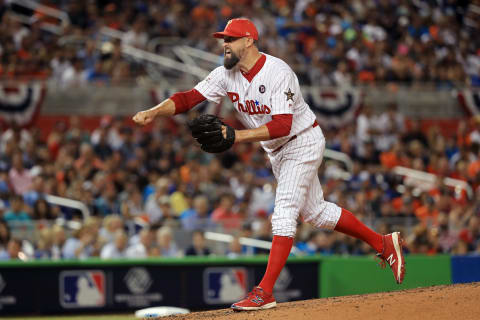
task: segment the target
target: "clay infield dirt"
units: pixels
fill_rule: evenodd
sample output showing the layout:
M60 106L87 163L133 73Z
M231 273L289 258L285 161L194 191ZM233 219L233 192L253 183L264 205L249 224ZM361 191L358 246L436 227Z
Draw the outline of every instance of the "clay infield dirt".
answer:
M380 319L384 320L397 319L407 320L416 319L428 320L432 319L439 320L447 319L460 320L480 319L480 282L476 283L440 286L400 291L319 299L284 303L278 304L276 308L268 310L244 312L234 312L228 309L192 313L188 315L164 317L160 319L179 320L201 319L205 320L212 319L219 320L223 319L242 320L275 320L298 319L353 320L357 319L361 320Z

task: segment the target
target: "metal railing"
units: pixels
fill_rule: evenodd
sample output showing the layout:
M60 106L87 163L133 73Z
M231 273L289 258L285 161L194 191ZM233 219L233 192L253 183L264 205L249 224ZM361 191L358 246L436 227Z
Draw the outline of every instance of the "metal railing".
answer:
M393 167L393 172L398 175L406 177L408 179L403 183L412 185L418 187L429 189L433 188L436 182L440 179L442 179L442 183L447 186L454 188L456 191L461 190L465 190L469 198L472 199L474 194L471 186L467 182L460 180L447 177L443 178L439 176L426 172L412 169L405 167L399 166Z
M181 51L185 54L191 57L197 58L211 63L215 65L218 65L222 63L222 57L200 49L185 45L180 45L182 46L175 46L176 49Z
M25 23L31 24L31 23L35 22L34 16L30 16L18 13L19 12L13 12L12 5L23 7L42 14L50 18L54 18L59 20L60 24L54 24L47 21L42 22L41 28L50 32L58 35L62 33L63 28L69 25L70 21L67 13L63 11L43 5L37 2L30 0L9 0L10 8L9 13L13 18Z
M268 241L260 240L252 238L240 237L238 242L242 245L261 249L265 249L270 250L271 248L272 242ZM234 236L228 234L212 232L204 232L205 239L219 242L230 243L234 240ZM300 251L293 245L291 252L294 254L298 253Z
M90 211L88 207L83 203L80 201L75 200L52 195L45 195L45 199L48 203L60 206L76 209L80 211L81 211L84 220L86 220L89 216L90 218Z
M123 54L144 62L153 63L167 69L171 69L195 76L199 79L205 78L210 72L198 66L190 57L187 51L181 46L175 47L174 50L179 57L183 62L180 62L165 56L128 45L122 44L122 52ZM99 32L105 36L121 40L125 33L121 31L106 27L102 27Z
M325 158L341 162L345 165L346 171L340 168L337 168L338 173L338 177L343 180L347 181L350 179L353 172L353 162L349 155L348 154L333 150L329 149L325 149L324 154L324 158Z

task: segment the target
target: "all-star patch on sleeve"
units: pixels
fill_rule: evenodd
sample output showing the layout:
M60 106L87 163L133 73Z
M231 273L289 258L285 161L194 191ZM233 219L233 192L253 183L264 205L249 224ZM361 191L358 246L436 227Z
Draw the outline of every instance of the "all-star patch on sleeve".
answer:
M300 89L298 81L292 70L286 70L281 72L279 76L279 80L274 87L272 91L271 102L272 111L272 115L279 114L292 114L294 111L294 106L298 100Z

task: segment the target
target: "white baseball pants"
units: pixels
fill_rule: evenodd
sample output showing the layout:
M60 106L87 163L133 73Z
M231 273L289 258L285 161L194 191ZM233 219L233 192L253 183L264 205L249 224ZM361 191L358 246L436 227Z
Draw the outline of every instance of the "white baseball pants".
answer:
M325 147L325 139L319 126L308 128L297 136L297 138L288 142L277 152L268 153L272 166L273 171L278 183L276 191L275 207L271 222L273 235L295 237L298 216L301 215L305 222L309 222L316 227L330 230L334 229L341 215L341 208L335 204L324 200L322 188L318 176L318 170L323 158Z

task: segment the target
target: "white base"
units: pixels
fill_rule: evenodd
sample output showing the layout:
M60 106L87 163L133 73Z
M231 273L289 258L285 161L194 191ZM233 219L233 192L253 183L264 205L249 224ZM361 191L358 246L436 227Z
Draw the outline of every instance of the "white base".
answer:
M135 312L135 316L136 318L147 319L155 319L159 317L162 317L177 314L188 314L190 311L187 309L180 308L174 307L150 307L152 308L147 308L139 310Z

